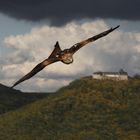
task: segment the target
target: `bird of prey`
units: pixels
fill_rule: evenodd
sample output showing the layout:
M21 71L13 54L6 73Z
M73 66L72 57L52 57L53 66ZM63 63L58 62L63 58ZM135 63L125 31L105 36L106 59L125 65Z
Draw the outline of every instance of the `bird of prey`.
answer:
M60 45L59 47L59 42L57 41L55 45L55 47L50 56L46 59L37 65L27 74L20 79L15 83L14 84L12 87L12 88L19 84L20 83L31 78L32 77L47 66L53 63L60 61L64 63L65 64L71 64L73 61L73 54L79 50L81 48L87 44L96 40L100 38L105 36L119 27L121 25L119 25L113 28L111 28L99 34L85 40L78 43L77 43L68 49L61 50Z

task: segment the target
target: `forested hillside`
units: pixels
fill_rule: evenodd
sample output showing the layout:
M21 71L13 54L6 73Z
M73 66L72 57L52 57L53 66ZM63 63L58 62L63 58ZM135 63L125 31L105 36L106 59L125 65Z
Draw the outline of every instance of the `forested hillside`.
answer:
M3 140L140 140L140 79L131 79L127 81L118 81L106 80L102 81L98 80L94 80L89 77L87 78L83 78L79 80L74 81L68 86L62 88L54 94L50 95L46 98L37 101L31 104L24 106L17 110L8 112L0 115L0 139Z
M0 114L5 113L9 111L11 111L19 108L24 105L28 104L32 102L45 97L49 95L46 93L24 93L18 90L13 89L4 85L0 84Z

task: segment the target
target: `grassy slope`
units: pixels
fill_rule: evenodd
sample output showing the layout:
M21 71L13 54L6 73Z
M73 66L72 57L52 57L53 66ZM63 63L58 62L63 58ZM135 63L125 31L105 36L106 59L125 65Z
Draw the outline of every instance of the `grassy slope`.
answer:
M140 99L140 80L131 80L122 82L108 81L98 81L84 78L73 82L67 87L60 89L55 95L51 95L46 98L23 107L17 111L9 112L0 116L0 139L3 140L42 140L139 140L140 138Z
M22 106L28 104L41 98L43 98L47 96L47 94L41 94L31 93L29 94L21 92L22 91L12 89L1 84L0 85L0 114L5 113L5 112L14 110L21 107Z

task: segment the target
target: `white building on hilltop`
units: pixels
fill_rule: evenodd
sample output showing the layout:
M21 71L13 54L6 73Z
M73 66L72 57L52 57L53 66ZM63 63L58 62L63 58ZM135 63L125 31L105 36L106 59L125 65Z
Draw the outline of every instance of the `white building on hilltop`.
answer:
M119 80L128 80L128 76L127 72L126 72L122 69L118 72L97 72L93 73L93 77L92 75L93 79L101 79L99 80L106 79Z

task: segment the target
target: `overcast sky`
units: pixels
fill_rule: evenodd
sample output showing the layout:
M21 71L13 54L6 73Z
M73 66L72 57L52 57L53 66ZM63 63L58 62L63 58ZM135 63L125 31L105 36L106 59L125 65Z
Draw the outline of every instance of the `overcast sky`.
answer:
M68 48L78 42L117 25L121 27L107 36L95 42L90 44L83 48L74 55L74 62L70 65L66 65L59 62L47 67L31 79L20 84L15 88L25 91L47 92L56 90L61 87L66 85L73 80L85 76L90 75L96 71L117 71L122 68L127 71L129 75L140 74L140 10L139 6L140 2L139 0L108 0L104 1L98 0L89 0L83 1L79 0L73 1L59 0L59 2L55 0L1 0L0 3L0 83L10 86L16 81L27 73L38 63L47 58L53 49L56 41L59 41L62 49Z

